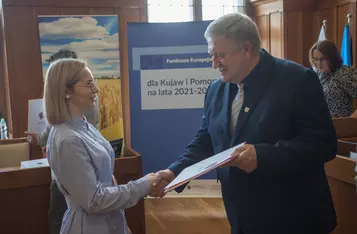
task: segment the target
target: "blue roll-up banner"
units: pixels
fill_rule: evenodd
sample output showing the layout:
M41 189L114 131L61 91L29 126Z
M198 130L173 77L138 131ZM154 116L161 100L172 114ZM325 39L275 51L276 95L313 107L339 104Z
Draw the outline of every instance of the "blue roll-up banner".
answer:
M201 21L199 22L162 23L128 23L128 43L129 65L130 100L131 147L142 155L144 174L167 168L182 153L184 149L193 139L199 127L203 109L204 95L209 84L219 77L219 73L212 68L212 60L209 55L206 41L203 35L210 21ZM216 178L215 171L200 177L206 179Z

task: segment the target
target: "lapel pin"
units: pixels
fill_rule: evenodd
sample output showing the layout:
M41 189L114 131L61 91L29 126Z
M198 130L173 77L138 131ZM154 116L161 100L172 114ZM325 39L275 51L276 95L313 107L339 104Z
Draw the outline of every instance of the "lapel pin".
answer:
M245 107L244 111L247 112L249 112L249 108L247 107Z

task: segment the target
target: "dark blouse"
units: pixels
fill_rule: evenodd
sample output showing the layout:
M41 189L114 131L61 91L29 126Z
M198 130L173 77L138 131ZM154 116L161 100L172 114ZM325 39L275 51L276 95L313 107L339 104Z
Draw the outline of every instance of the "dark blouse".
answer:
M357 95L357 69L350 66L343 66L333 73L318 73L319 78L322 85L326 100L332 117L349 117L353 112L353 100Z

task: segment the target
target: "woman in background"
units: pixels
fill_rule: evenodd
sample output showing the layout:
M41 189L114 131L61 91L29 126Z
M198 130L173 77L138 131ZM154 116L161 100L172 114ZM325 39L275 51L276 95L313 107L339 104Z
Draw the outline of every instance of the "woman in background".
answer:
M316 42L309 51L309 56L310 62L313 68L317 73L323 88L326 100L332 117L357 117L357 111L353 112L353 100L357 95L357 69L350 66L346 66L342 65L342 59L339 51L333 42L326 40Z
M115 185L112 180L112 176L114 168L114 152L111 146L98 131L95 127L87 122L84 112L95 105L95 101L99 90L93 77L85 62L77 59L61 59L52 63L48 69L46 76L44 88L44 99L46 116L51 128L47 144L47 156L58 187L65 197L68 206L63 219L60 234L128 234L128 229L123 210L135 205L139 200L150 193L154 182L154 175L150 174L136 181L132 181L124 185Z

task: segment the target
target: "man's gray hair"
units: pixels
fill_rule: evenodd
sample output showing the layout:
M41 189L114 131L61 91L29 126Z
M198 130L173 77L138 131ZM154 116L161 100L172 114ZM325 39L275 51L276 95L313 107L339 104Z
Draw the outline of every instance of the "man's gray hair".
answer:
M235 43L240 44L245 41L249 41L251 44L253 52L258 55L260 51L261 47L261 41L259 33L257 26L247 15L241 13L235 12L237 13L232 13L224 15L211 22L204 33L204 36L208 42L215 37L220 36L230 39Z

